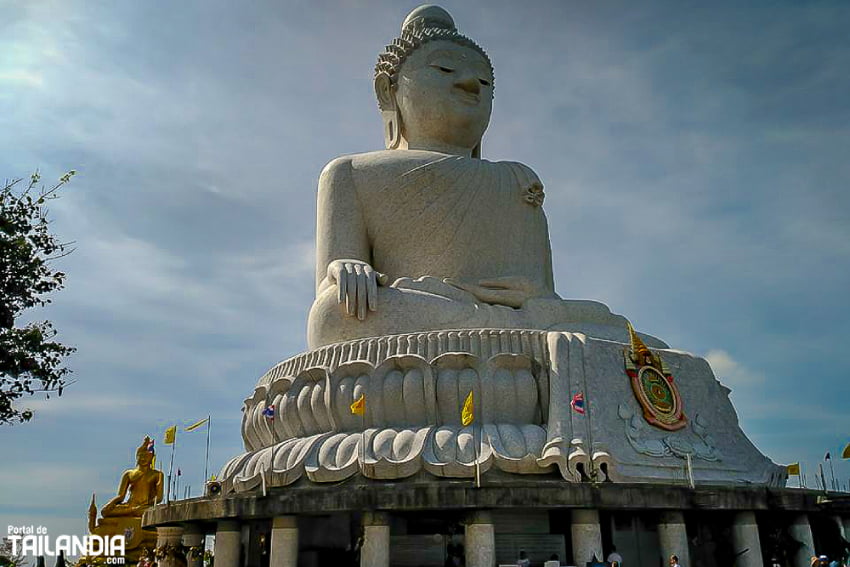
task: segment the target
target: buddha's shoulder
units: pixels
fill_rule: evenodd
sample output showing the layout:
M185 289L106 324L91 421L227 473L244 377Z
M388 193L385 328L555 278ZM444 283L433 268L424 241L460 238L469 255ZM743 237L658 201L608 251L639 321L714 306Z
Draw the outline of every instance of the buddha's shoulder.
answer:
M426 164L446 157L446 155L435 152L415 150L380 150L369 152L344 155L336 158L327 164L323 170L323 174L339 173L343 171L355 174L364 174L397 169L402 170L406 167Z
M424 150L380 150L368 152L344 155L336 158L326 165L323 172L330 173L342 171L361 172L368 172L380 170L421 166L425 164L450 161L453 166L465 162L471 165L479 165L484 164L490 167L509 168L522 171L534 175L533 170L527 165L513 161L501 161L493 162L483 159L459 156Z
M511 170L521 186L526 187L537 185L542 186L538 177L531 168L518 162L508 161L491 162L487 160L446 154L431 151L417 150L381 150L363 153L345 155L336 158L326 165L322 173L324 183L337 184L341 182L352 183L356 186L375 187L377 182L387 178L394 178L415 170L422 170L443 164L455 171L457 167L465 164L476 168L483 165L489 168Z

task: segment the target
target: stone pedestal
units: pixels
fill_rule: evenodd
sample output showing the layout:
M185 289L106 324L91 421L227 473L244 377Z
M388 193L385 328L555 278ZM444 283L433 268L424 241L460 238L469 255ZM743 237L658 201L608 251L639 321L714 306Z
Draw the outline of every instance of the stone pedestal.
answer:
M468 519L465 528L465 554L467 567L493 567L495 563L495 542L494 527L491 515L486 512L477 512Z
M219 521L215 537L214 554L216 567L239 567L240 563L241 543L241 531L239 523L235 521Z
M598 560L604 560L598 510L594 509L574 509L571 514L571 530L573 553L573 565L583 566L595 556Z
M361 550L360 563L361 567L389 567L390 553L390 531L389 520L386 513L374 512L364 514L363 520L364 530L364 541Z
M281 516L273 518L271 538L270 567L297 567L298 557L298 530L296 517L292 516Z
M758 527L754 512L750 511L745 511L737 513L732 527L733 550L737 557L735 567L763 567L761 548Z
M658 527L659 544L664 565L667 565L669 559L672 554L678 556L680 564L685 565L690 565L689 549L688 544L687 532L683 514L681 511L662 512L659 522Z
M845 539L850 540L850 516L849 516L842 518L843 527L843 531Z
M182 567L181 563L178 559L177 554L181 553L180 548L182 543L183 527L159 527L157 530L157 555L164 554L162 558L157 560L160 567Z
M795 517L789 528L789 535L794 539L803 544L796 553L794 560L794 567L810 567L811 556L815 555L813 538L807 514L801 514Z
M205 540L205 533L197 527L187 527L182 537L182 544L188 548L196 548L200 547L200 554L196 553L191 549L187 550L186 556L187 560L187 567L203 567L203 555Z

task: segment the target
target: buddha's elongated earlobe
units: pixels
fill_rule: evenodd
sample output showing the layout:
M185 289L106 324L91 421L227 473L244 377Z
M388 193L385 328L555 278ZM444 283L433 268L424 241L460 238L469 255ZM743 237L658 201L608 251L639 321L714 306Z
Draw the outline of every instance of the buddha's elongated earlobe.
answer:
M384 125L384 136L386 149L398 149L401 139L401 125L400 116L397 110L391 111L381 111Z
M401 139L401 118L398 107L395 100L392 83L388 75L381 73L375 77L375 90L381 111L384 128L385 147L388 149L398 149Z

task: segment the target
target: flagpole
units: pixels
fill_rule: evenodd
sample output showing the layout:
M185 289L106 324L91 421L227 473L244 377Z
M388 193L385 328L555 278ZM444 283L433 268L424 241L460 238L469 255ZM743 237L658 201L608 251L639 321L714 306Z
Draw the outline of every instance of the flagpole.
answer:
M833 490L837 490L836 487L835 481L834 468L832 463L832 459L830 457L829 461L832 478L832 484Z
M203 481L202 486L202 497L205 490L205 486L208 479L209 454L210 444L211 415L211 413L207 420L207 435L206 444L205 465Z
M476 488L481 488L480 473L480 462L479 456L480 450L479 443L477 443L475 438L476 424L473 420L473 440L475 452L475 484Z
M277 443L277 438L276 434L275 421L277 417L278 413L278 409L276 405L274 405L270 424L271 428L273 442L272 444L273 448Z
M175 432L175 437L173 443L171 444L172 448L170 462L168 478L168 488L166 502L170 502L172 483L173 467L174 459L176 444L176 429Z

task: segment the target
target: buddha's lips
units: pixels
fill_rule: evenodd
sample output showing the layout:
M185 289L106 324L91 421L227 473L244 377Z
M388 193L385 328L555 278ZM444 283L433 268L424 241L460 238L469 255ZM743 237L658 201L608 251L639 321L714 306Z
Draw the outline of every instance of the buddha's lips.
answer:
M456 96L462 101L473 105L477 105L480 101L480 94L471 93L459 88L456 88L455 91Z

